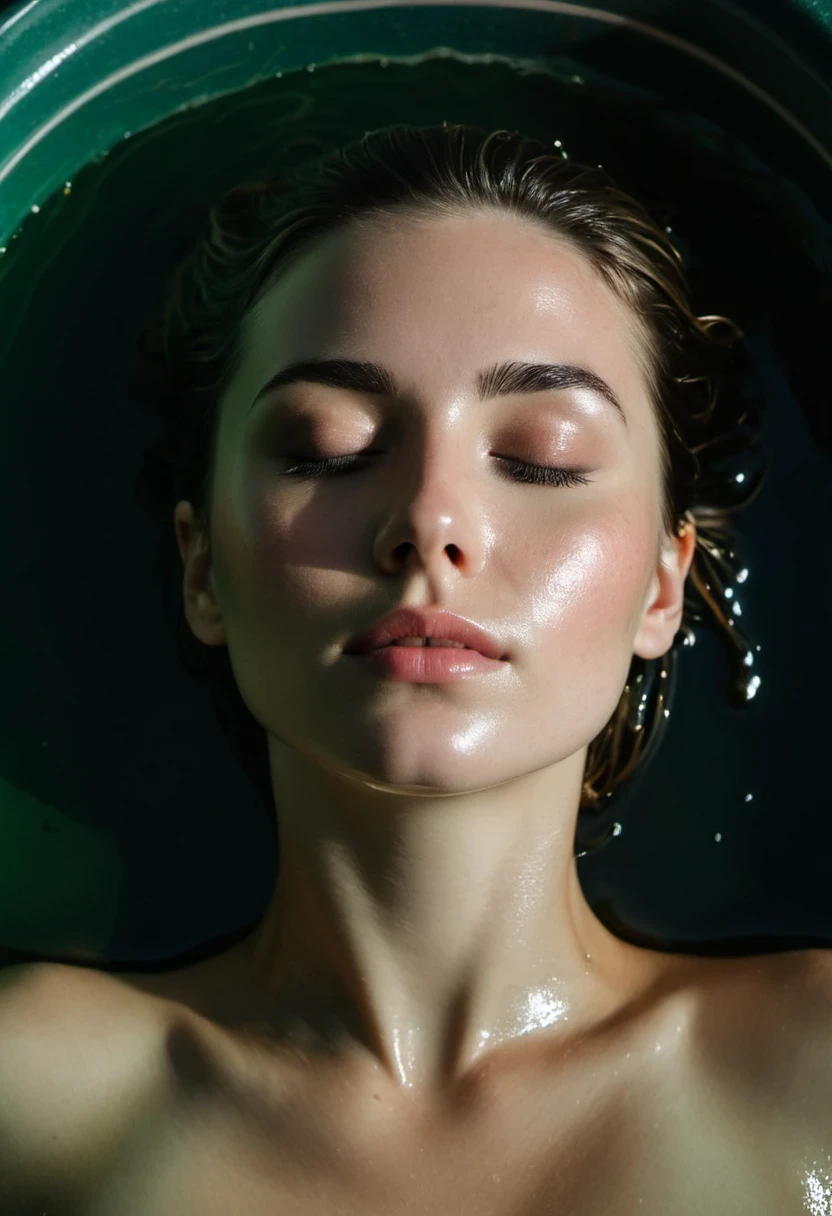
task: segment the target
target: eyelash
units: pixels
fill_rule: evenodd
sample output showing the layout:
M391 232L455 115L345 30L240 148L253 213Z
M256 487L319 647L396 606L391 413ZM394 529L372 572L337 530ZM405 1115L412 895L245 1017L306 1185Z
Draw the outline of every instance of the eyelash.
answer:
M553 467L536 465L522 461L499 457L499 459L521 471L521 476L510 475L514 480L523 483L563 487L589 483L591 479L585 477L581 472ZM356 462L366 462L366 458L359 455L348 455L315 460L306 460L296 457L287 457L287 459L300 459L298 464L283 472L283 476L288 476L311 479L321 477L343 475L359 471L363 465L356 466Z

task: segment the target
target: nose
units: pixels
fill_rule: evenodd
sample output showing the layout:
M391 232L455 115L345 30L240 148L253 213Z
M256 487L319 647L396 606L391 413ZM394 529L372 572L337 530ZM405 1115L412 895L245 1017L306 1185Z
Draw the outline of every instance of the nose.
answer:
M461 447L444 433L429 440L423 440L402 451L402 467L391 472L389 499L383 506L374 546L374 561L387 573L400 574L411 568L422 568L429 576L444 577L454 568L466 577L472 577L481 571L492 539L490 523L476 485L476 477L471 456L462 454Z

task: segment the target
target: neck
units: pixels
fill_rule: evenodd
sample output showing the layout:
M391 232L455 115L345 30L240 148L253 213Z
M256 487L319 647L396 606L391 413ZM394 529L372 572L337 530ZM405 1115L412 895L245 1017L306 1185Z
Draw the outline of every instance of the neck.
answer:
M555 766L482 791L438 795L367 786L350 776L332 774L278 744L272 762L279 822L280 868L273 900L246 953L246 967L255 983L277 997L293 1024L326 1042L330 1051L368 1055L401 1090L436 1091L500 1048L581 1033L630 999L658 957L614 937L595 916L581 891L574 855L574 831L585 757L583 752Z

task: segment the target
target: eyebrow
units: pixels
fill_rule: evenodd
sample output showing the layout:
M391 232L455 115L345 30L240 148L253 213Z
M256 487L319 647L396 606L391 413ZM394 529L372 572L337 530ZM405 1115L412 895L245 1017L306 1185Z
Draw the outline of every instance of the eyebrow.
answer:
M600 395L614 407L626 426L628 421L620 401L607 382L589 369L571 364L508 361L494 365L477 375L477 385L480 402L511 394L524 394L578 387L589 389ZM264 396L283 386L297 382L309 382L391 397L403 395L393 376L387 368L372 362L337 359L315 358L292 363L271 377L256 395L250 409Z

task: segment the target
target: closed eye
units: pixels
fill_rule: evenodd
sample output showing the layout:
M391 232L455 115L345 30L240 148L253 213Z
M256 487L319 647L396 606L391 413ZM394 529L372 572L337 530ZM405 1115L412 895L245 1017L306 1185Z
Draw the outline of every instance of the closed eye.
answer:
M534 484L564 487L580 484L589 484L591 480L584 475L584 471L537 465L511 458L497 457L509 470L508 475L512 480ZM283 476L305 479L343 475L359 471L367 465L368 459L364 453L318 459L308 459L301 456L292 456L284 458L299 462L282 472Z

